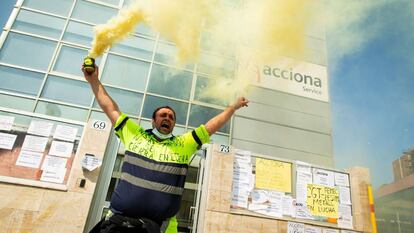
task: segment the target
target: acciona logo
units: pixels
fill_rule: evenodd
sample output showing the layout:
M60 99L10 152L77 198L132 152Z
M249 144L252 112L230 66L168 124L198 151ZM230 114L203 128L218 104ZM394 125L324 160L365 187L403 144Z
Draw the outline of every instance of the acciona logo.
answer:
M301 84L309 85L313 87L323 88L322 87L322 82L320 78L311 76L312 75L303 74L298 72L294 72L293 69L282 69L277 67L273 67L266 65L264 65L263 72L264 75L268 76L272 76L276 78L280 78L291 81L294 81Z

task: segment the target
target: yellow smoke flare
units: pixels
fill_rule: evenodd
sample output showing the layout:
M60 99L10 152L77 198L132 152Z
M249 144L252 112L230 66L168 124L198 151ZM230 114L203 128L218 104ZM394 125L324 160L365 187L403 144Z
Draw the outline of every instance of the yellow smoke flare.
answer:
M128 7L121 10L119 14L115 17L110 19L106 24L96 26L94 30L95 32L95 37L92 43L92 48L89 53L89 57L95 58L102 55L106 49L110 47L115 43L120 41L128 35L134 28L134 26L144 20L144 15L138 2L136 2Z
M209 83L207 88L203 90L202 96L213 96L226 102L231 101L235 96L246 92L252 78L257 76L257 64L277 61L281 56L300 57L306 53L305 39L307 34L306 30L315 10L313 1L305 0L263 0L257 1L247 0L232 6L228 1L210 0L141 0L133 3L105 24L95 27L95 36L90 53L91 58L99 56L108 48L128 35L138 23L143 22L155 32L160 33L160 40L167 40L174 43L177 48L177 52L174 63L182 67L186 63L190 62L208 64L208 71L214 78L214 82ZM235 72L229 78L227 73L223 73L229 66L233 66ZM216 59L223 56L229 59Z

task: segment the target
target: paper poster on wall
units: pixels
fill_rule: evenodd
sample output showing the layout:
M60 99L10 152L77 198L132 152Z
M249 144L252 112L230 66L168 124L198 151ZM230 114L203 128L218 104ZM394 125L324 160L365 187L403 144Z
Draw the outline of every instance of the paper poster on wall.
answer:
M305 224L301 223L293 222L288 222L287 231L289 233L305 233Z
M43 155L43 153L39 152L29 151L21 150L16 162L16 165L21 166L35 168L39 168Z
M311 165L308 163L300 161L295 161L296 169L297 172L311 173Z
M15 118L16 117L8 116L0 115L0 130L10 131L12 129Z
M286 194L283 198L282 203L283 215L288 216L294 217L295 215L296 209L294 204L294 200L291 196L287 195Z
M358 233L356 231L346 230L341 230L341 233Z
M49 137L53 127L54 123L53 122L34 120L32 120L28 129L27 133L42 136Z
M55 183L63 183L66 172L66 168L62 169L44 170L43 171L40 180L43 181Z
M57 126L54 133L53 138L56 139L67 141L74 142L75 139L77 135L78 130L77 128L64 125L57 125Z
M341 202L338 206L338 213L339 217L346 216L352 216L352 209L350 205L341 204Z
M322 231L322 233L339 233L339 230L330 228L323 228Z
M52 155L69 158L71 156L73 149L74 145L73 143L57 141L52 141L51 148L50 146L49 154Z
M296 201L299 203L306 203L307 197L307 189L308 191L307 185L312 183L312 174L304 172L297 172L296 181Z
M315 184L327 186L332 187L334 187L334 172L322 169L317 168L313 168L313 183Z
M275 217L282 217L283 215L283 210L282 206L283 198L285 194L281 192L274 191L270 191L269 194L269 200L270 204L266 214L267 215Z
M17 135L4 133L0 133L0 149L5 149L9 150L13 149L13 147L17 137Z
M333 188L325 186L313 184L308 184L307 199L306 203L308 208L312 214L312 215L316 216L320 216L332 218L338 218L339 193L337 188Z
M233 207L248 208L248 197L252 187L251 182L252 167L251 162L251 156L250 152L246 151L242 151L238 150L240 151L236 151L236 155L235 155L233 167L234 167L233 173L232 190L232 202L231 204Z
M65 158L48 155L47 155L43 161L41 169L44 170L57 170L62 169L66 167L67 159Z
M350 187L349 186L349 175L344 173L335 172L335 185L340 186Z
M338 217L337 223L338 221L338 227L343 228L353 229L353 217L351 216L344 216L339 218Z
M22 150L26 150L40 152L44 152L47 144L48 142L48 138L44 137L40 137L36 136L26 135L22 146Z
M305 219L314 219L310 211L307 207L307 204L305 203L301 203L297 202L295 203L296 211L295 216L296 218Z
M305 225L305 233L322 233L322 229L320 227L308 225Z
M269 189L284 192L291 193L291 163L273 160L258 158L256 158L256 182L255 186L259 189Z
M346 187L338 186L339 192L340 203L343 204L351 205L350 188Z

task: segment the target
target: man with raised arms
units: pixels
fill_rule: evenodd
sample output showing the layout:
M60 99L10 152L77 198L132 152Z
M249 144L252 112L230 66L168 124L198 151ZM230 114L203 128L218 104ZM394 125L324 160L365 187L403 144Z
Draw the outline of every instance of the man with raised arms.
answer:
M114 126L115 133L125 146L125 156L121 174L121 178L111 198L110 207L110 214L94 227L91 232L99 232L103 233L118 232L160 232L159 227L166 221L171 221L166 232L177 232L175 216L179 210L189 163L192 156L204 143L208 143L211 135L218 131L232 116L236 110L246 106L249 101L243 97L238 98L233 105L229 106L219 114L208 121L205 125L201 125L192 131L178 136L172 135L176 120L175 110L168 106L163 106L154 110L152 118L152 129L146 130L122 113L117 104L108 94L98 78L100 70L96 66L94 72L89 73L82 67L85 78L90 85L97 101Z

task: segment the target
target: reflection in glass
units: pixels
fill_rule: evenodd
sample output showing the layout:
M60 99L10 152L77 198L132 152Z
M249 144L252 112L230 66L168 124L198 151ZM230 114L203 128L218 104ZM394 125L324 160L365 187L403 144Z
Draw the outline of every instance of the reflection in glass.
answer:
M45 84L41 97L51 99L84 106L89 106L92 100L92 92L88 84L85 82L63 78L55 76L49 76Z
M174 66L178 65L176 60L177 56L177 49L175 45L168 43L158 42L157 47L154 59L155 61L173 66ZM185 68L188 69L192 70L194 66L193 64L185 64Z
M90 2L83 0L78 0L72 13L72 18L88 22L89 23L98 24L102 24L106 23L109 19L115 15L117 15L118 11L117 9Z
M226 106L228 105L228 101L216 98L215 97L214 93L207 93L208 89L209 88L215 85L217 81L215 79L207 78L203 76L199 75L197 75L196 87L194 97L194 99L202 102L220 105L222 106Z
M32 95L34 96L37 95L44 78L44 74L8 67L0 66L0 89L14 92Z
M53 103L43 102L45 101L39 101L36 107L36 108L35 112L43 114L57 117L61 117L67 119L75 120L80 121L85 121L87 117L88 112L87 110L73 107L61 105Z
M141 59L151 60L154 46L155 42L152 40L140 37L134 36L129 36L124 40L119 43L115 44L111 49L111 51L122 54L130 56L137 58L143 58Z
M154 64L150 77L148 89L148 92L154 93L171 97L188 100L190 96L190 92L192 81L192 72L182 71L178 70L164 66Z
M55 48L57 43L47 40L37 38L20 34L10 32L0 52L0 61L6 63L37 69L44 71L46 71L53 55Z
M117 6L119 5L119 1L121 0L99 0L97 1L101 2L114 5Z
M70 10L73 3L73 0L40 0L42 1L36 0L24 0L23 2L23 6L55 14L63 16L67 16Z
M145 100L144 105L142 116L143 117L150 119L152 119L152 115L154 110L159 107L162 106L169 106L174 109L177 118L176 123L179 124L185 125L188 107L188 104L186 103L154 96L148 95L147 95Z
M83 77L83 74L80 68L80 63L87 54L87 51L83 49L80 49L66 46L62 46L60 51L56 62L53 68L54 71L57 71L82 77ZM101 59L102 58L97 58L96 63L99 66Z
M155 33L147 26L146 25L146 24L141 23L137 25L135 29L135 33L141 34L144 35L151 37L155 37Z
M69 21L68 25L65 32L63 36L63 40L74 43L78 43L78 44L86 46L90 46L91 42L92 41L94 36L93 33L93 27L89 25L73 21Z
M101 81L106 84L109 84L122 87L139 91L144 91L146 85L150 63L120 56L109 54L106 62L104 71L102 75Z
M59 39L66 20L59 18L24 10L21 10L13 24L12 29L26 32L43 36L50 37L55 39Z
M109 120L105 113L104 112L96 111L91 111L91 114L89 118L90 119L105 121L109 121Z
M0 94L0 106L8 108L21 110L28 111L32 112L35 100L18 97L6 95L4 94Z
M127 114L139 115L139 113L141 106L142 102L143 94L138 93L119 89L110 87L105 87L105 88L108 93L114 100L118 105L121 111ZM96 108L100 108L98 104L95 99L94 105L92 105Z
M212 143L214 143L227 144L225 145L229 144L229 136L217 134L215 134L210 137L212 138L210 138Z
M207 123L207 121L222 112L222 110L198 105L192 105L191 107L189 121L189 125L194 127L198 127L199 125ZM231 122L227 122L218 132L229 133L230 123Z
M197 66L197 72L200 72L210 74L214 74L221 77L232 78L234 78L235 70L235 62L234 60L206 53L201 53L200 57L200 61Z
M168 64L172 64L174 60L174 58L177 53L177 49L174 45L160 42L157 45L157 49L156 51L154 60L163 63Z

